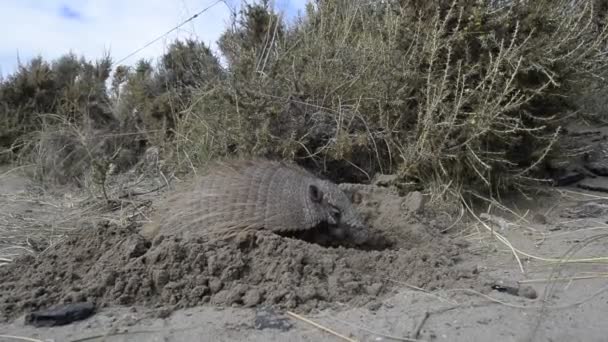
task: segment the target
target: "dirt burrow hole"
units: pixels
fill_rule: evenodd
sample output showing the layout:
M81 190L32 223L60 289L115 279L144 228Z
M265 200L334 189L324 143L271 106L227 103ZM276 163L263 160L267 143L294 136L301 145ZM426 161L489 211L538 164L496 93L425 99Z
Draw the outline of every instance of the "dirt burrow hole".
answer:
M305 312L315 309L322 309L337 303L360 306L387 296L402 282L430 290L451 286L472 286L477 276L477 269L460 262L466 259L466 243L439 232L452 224L450 216L433 214L429 208L416 215L403 208L404 198L391 193L368 194L358 208L362 215L377 233L392 243L390 248L368 250L340 247L327 247L263 231L240 234L234 241L209 242L199 238L185 239L179 236L158 238L151 243L138 234L138 226L119 227L108 223L100 224L94 229L84 229L36 257L26 256L0 270L0 317L6 321L26 312L64 303L90 301L101 307L109 305L140 305L171 310L205 304L246 306L269 305Z

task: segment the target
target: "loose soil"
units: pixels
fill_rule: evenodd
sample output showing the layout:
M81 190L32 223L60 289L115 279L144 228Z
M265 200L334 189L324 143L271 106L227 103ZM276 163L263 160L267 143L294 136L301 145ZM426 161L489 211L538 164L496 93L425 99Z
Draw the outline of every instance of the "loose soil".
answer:
M390 248L382 250L365 250L341 247L328 247L263 231L244 233L233 240L212 242L199 238L185 238L181 236L161 236L150 243L139 234L139 224L131 224L125 227L105 222L99 223L96 227L83 229L36 257L28 255L0 269L0 315L6 321L26 311L47 308L56 304L89 301L100 307L114 305L143 306L156 309L164 314L176 309L204 305L253 307L263 305L303 312L331 307L338 303L361 307L389 295L399 282L428 290L454 286L471 287L478 284L476 267L464 264L467 242L438 232L445 228L429 209L425 216L407 210L408 199L380 189L366 192L360 209L367 222L377 228L378 240L391 241Z
M560 188L529 194L529 198L504 199L512 212L494 210L479 217L487 226L476 220L465 220L453 227L461 212L418 203L415 196L399 196L385 188L365 193L359 208L382 242L368 248L329 247L265 232L242 234L230 242L212 242L175 235L148 242L139 235L139 228L151 209L140 203L157 200L158 194L139 195L135 205L102 206L93 201L79 222L67 218L79 210L62 205L68 192L26 201L32 189L23 177L0 177L0 206L6 209L0 216L0 227L14 230L25 224L35 237L37 227L53 230L81 226L68 238L47 248L36 248L17 236L0 237L0 254L11 244L31 251L0 268L0 341L21 341L12 335L51 341L103 340L108 341L344 341L290 314L295 312L356 341L418 340L423 341L606 341L608 330L604 317L608 308L607 267L608 178L602 176L604 157L600 144L608 135L608 129L575 135L576 145L589 144L589 133L598 144L597 153L573 162L551 164ZM97 312L92 317L64 326L37 329L25 324L24 314L58 304L85 300L95 303ZM499 233L521 252L519 263L513 256L513 250L498 240L494 234ZM570 258L595 260L554 263L572 251Z

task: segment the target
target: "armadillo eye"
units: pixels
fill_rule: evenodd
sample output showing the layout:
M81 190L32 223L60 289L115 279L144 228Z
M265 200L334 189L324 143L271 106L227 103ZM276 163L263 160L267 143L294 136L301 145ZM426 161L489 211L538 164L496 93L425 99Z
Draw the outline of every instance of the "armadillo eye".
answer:
M341 212L338 208L334 207L331 207L330 211L332 216L336 222L339 222L341 217Z

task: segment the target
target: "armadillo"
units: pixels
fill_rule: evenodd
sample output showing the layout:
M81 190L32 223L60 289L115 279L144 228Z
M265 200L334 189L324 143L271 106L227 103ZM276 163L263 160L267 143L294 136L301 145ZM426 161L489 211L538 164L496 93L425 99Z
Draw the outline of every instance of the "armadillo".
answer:
M183 191L178 191L168 197L160 206L155 219L143 228L142 235L151 238L159 233L166 234L185 232L196 234L233 234L245 230L265 229L277 233L289 233L306 231L323 224L329 228L329 233L336 238L347 239L357 244L366 243L370 231L362 222L349 197L333 182L317 177L305 169L294 164L264 159L232 161L214 164L204 175L198 177Z

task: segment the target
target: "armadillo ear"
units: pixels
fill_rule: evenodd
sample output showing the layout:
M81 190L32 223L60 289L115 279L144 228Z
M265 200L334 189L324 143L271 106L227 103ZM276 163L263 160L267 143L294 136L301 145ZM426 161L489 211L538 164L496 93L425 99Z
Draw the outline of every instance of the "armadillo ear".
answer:
M323 195L322 191L316 186L316 185L313 184L309 185L309 195L312 202L319 203L322 201Z

